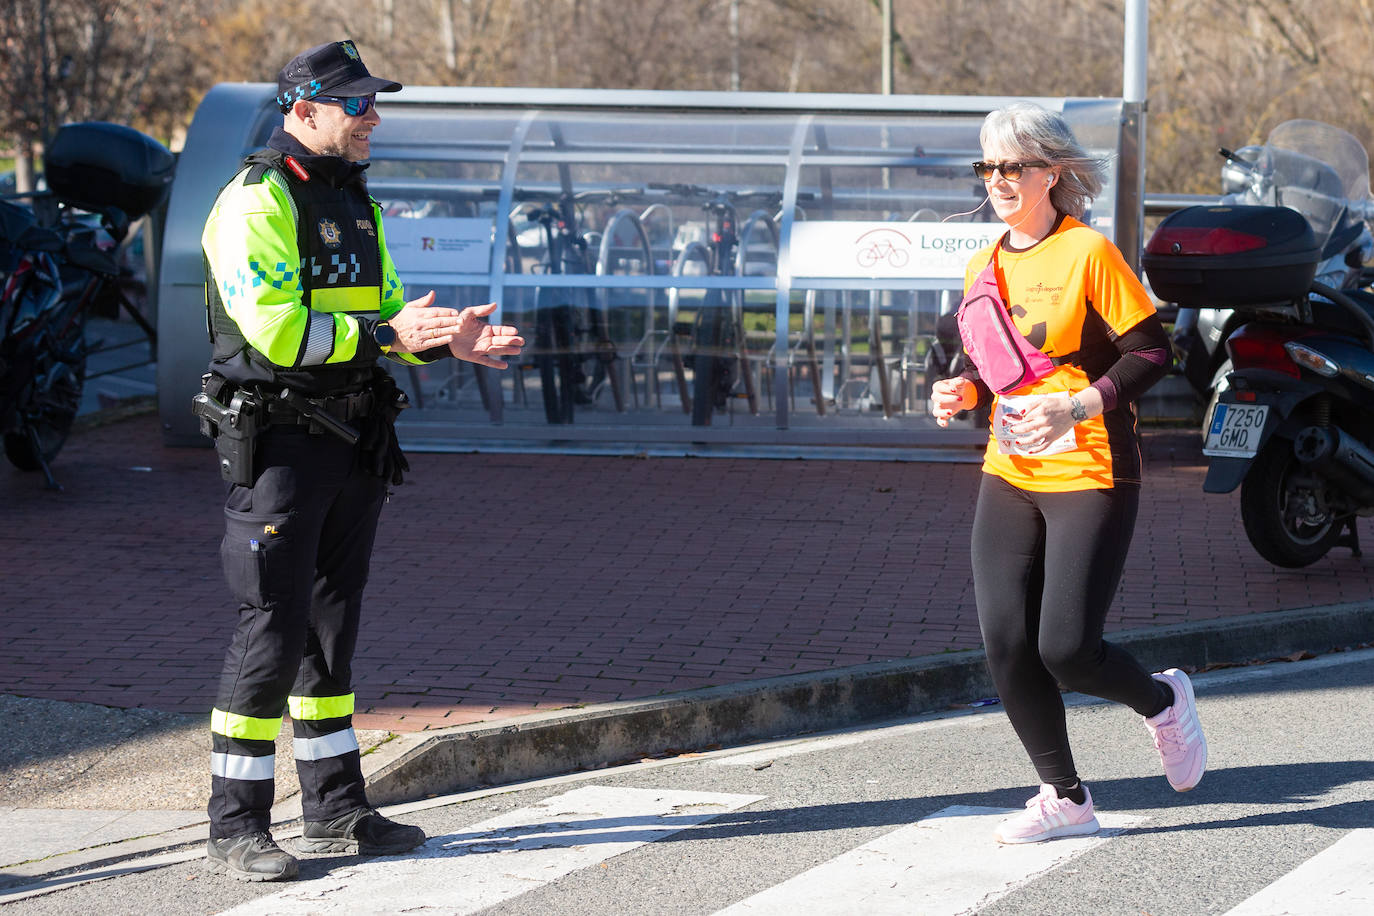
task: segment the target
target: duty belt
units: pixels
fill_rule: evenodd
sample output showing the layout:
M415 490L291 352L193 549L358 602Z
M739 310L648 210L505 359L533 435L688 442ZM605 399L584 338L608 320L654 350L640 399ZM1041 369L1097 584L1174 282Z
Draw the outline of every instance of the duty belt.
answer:
M338 397L306 399L313 409L311 413L323 412L344 423L370 415L373 411L375 399L371 390ZM316 421L285 400L268 397L267 402L269 420L275 424L289 424L310 425Z

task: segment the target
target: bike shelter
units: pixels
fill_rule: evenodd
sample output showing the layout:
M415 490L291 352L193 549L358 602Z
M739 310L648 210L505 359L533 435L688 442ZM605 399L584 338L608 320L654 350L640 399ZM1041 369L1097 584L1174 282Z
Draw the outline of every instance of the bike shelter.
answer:
M971 423L941 430L928 415L927 394L954 344L939 327L959 303L965 261L1003 231L969 165L980 156L978 130L986 113L1015 100L987 97L444 88L418 87L379 97L368 186L383 207L385 235L410 299L434 288L441 306L499 302L499 320L518 326L528 350L503 373L448 359L422 368L391 367L415 402L399 424L407 448L433 451L522 450L825 455L878 446L896 458L908 450L980 444L987 434ZM188 405L207 360L199 236L215 194L245 154L262 146L281 119L270 84L220 84L207 93L190 126L169 205L159 289L159 409L168 445L202 442ZM1117 99L1035 98L1036 103L1063 113L1084 146L1107 164L1107 184L1085 220L1117 243L1134 267L1140 251L1143 209L1138 105Z

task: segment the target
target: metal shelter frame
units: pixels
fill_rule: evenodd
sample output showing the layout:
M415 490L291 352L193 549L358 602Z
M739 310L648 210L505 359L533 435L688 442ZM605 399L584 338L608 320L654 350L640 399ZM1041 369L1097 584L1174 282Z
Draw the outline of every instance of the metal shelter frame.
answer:
M620 452L654 449L705 454L728 448L821 456L874 445L892 452L985 441L981 430L937 430L917 396L929 381L917 359L934 341L934 319L949 308L950 277L815 275L815 247L799 250L799 223L929 228L938 219L968 209L972 198L956 177L978 153L977 129L985 113L1015 100L995 97L673 92L418 87L381 98L368 187L380 201L465 202L460 227L469 232L463 269L402 268L410 298L432 286L448 290L451 304L498 301L507 317L535 323L548 296L585 296L581 310L602 321L602 331L576 326L587 342L575 360L588 379L575 393L592 398L573 421L552 423L530 392L556 384L548 364L519 366L499 375L452 363L410 374L419 408L407 412L400 430L406 447L442 451L514 449ZM188 403L206 363L200 233L217 190L280 121L269 84L221 84L206 95L188 133L167 215L159 285L159 410L168 444L201 443ZM1108 163L1108 183L1087 219L1137 265L1143 230L1143 104L1116 99L1034 98L1035 103L1063 113L1087 148ZM530 201L552 201L575 221L588 198L612 211L604 222L584 221L573 241L589 249L584 269L550 269L551 252L524 214ZM690 212L701 208L708 185L738 204L741 236L736 270L700 260L709 240L689 235ZM757 327L737 331L754 349L737 344L737 354L703 347L674 363L672 349L692 346L682 315L703 315L712 292L737 313L750 312ZM690 416L686 380L706 367L708 351L758 385L746 408L741 384L720 411ZM429 224L419 212L387 219L388 238ZM650 244L643 224L662 218L679 234ZM766 204L752 204L750 178L768 174ZM615 389L615 406L594 387L597 379Z

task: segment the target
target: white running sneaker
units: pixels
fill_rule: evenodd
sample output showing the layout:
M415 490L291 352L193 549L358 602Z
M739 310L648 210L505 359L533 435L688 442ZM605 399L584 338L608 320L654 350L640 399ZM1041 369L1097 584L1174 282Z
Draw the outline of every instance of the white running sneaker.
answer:
M1193 689L1187 675L1178 669L1172 668L1151 677L1169 684L1175 696L1175 703L1158 715L1144 720L1153 737L1155 746L1160 754L1167 779L1177 792L1188 792L1199 783L1205 770L1208 756L1207 744L1197 713Z
M995 839L1000 843L1008 845L1034 843L1060 837L1086 835L1097 832L1100 826L1093 812L1092 796L1084 785L1085 802L1079 805L1066 798L1060 798L1053 786L1042 784L1038 795L1028 801L1024 810L1001 823L995 831Z

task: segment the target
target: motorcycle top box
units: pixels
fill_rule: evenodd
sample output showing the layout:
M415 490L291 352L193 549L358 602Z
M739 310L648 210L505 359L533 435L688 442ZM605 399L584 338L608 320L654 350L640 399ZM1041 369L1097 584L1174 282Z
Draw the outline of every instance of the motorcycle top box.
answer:
M109 207L118 208L131 220L141 217L159 205L172 182L175 160L171 152L151 137L126 126L104 122L84 122L64 125L56 133L44 157L45 176L49 188L58 198L79 208L98 212Z
M1292 302L1306 297L1321 259L1319 243L1307 219L1293 208L1268 206L1193 206L1174 212L1161 222L1146 246L1142 262L1154 293L1163 300L1189 306L1212 307L1270 306Z

